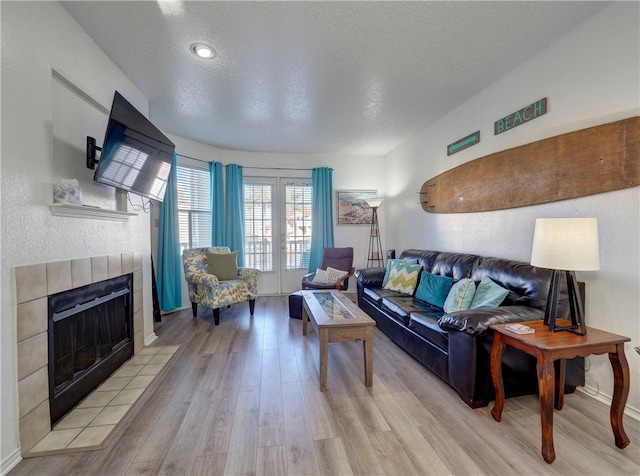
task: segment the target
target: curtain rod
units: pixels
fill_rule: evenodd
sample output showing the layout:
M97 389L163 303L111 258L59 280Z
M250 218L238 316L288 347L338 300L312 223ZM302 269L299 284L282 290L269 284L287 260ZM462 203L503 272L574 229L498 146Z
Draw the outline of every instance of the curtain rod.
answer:
M276 167L263 167L247 166L243 166L243 168L251 169L264 170L287 170L294 171L292 170L299 171L314 171L310 168L298 168ZM205 160L185 155L176 153L176 156L182 157L190 159L207 163L212 162Z

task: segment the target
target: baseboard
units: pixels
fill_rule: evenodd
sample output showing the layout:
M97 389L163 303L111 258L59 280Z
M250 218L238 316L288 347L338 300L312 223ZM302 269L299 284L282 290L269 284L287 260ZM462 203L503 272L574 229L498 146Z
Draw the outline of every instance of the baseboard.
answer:
M21 453L20 448L16 448L5 460L2 461L0 468L0 475L5 476L22 461Z
M590 386L586 386L582 387L578 387L577 390L602 403L609 407L611 406L612 398L602 394L598 389ZM640 410L626 405L625 408L624 415L634 419L640 422Z
M169 311L161 311L161 316L170 314L181 311L187 309L191 309L191 304L187 305L189 306L183 306L173 309Z
M154 331L154 333L153 333L144 340L144 343L145 347L148 346L158 338Z

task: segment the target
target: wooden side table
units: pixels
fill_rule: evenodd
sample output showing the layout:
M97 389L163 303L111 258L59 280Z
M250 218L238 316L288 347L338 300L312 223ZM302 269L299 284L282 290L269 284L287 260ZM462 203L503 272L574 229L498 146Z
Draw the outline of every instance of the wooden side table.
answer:
M512 346L537 358L537 366L542 434L542 456L547 463L552 463L555 459L555 452L553 442L553 414L554 406L559 411L564 405L564 395L565 359L608 353L614 375L614 390L610 413L610 418L616 446L624 449L630 442L623 428L623 413L629 390L629 368L624 352L624 343L630 341L630 338L589 327L587 335L583 336L568 332L550 332L541 320L520 323L536 329L534 334L517 334L505 329L506 324L491 325L494 332L494 339L491 351L490 366L496 397L495 404L491 412L495 420L500 422L505 399L502 375L502 356L506 345ZM559 370L557 375L553 363L559 359Z

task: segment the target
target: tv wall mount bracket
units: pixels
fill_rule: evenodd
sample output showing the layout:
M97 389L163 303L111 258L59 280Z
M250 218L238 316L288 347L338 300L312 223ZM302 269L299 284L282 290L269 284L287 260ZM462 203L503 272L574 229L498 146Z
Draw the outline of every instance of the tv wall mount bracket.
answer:
M86 164L87 168L94 170L99 161L96 157L96 151L102 151L103 149L96 145L96 141L94 137L87 136L86 147Z

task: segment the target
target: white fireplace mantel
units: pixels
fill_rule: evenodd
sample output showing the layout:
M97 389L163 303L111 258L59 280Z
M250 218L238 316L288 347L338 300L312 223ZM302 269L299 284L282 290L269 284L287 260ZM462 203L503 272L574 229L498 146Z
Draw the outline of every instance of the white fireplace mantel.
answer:
M49 207L53 216L58 216L105 220L127 222L131 216L137 216L137 213L99 208L95 207L78 205L62 204L54 204L49 206Z

